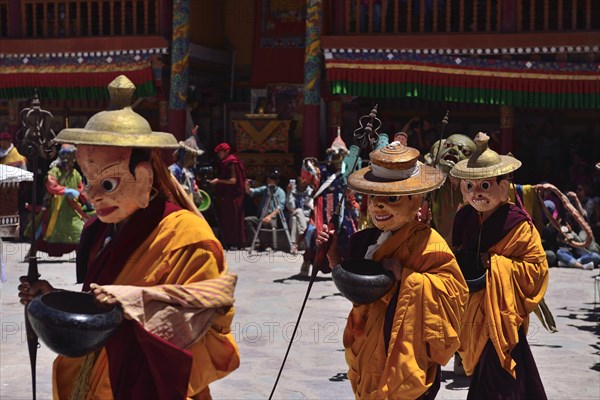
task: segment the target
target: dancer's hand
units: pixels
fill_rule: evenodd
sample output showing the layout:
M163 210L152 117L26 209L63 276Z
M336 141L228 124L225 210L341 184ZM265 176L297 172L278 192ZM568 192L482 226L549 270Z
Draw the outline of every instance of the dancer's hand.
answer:
M90 287L97 303L102 306L111 306L119 304L118 300L112 295L104 291L98 284L92 283Z
M328 230L328 226L324 224L322 229L317 236L316 243L318 247L325 246L331 239L331 244L328 251L327 255L330 269L341 263L342 259L339 253L339 250L337 246L338 238L334 230Z
M48 281L44 280L39 280L33 283L28 283L28 276L21 276L19 279L21 283L18 287L19 292L18 296L21 304L26 305L34 298L38 296L55 290Z

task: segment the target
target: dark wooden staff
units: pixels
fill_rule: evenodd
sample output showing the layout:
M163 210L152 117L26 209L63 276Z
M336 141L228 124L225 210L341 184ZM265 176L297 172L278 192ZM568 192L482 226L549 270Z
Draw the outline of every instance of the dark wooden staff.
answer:
M335 210L328 222L328 230L334 230L335 236L330 238L327 242L318 247L313 266L309 283L291 338L275 382L268 400L271 400L274 394L281 375L286 362L304 311L308 298L317 275L319 271L325 271L329 269L328 263L327 254L340 226L340 217L343 213L342 205L345 203L341 198ZM362 148L375 148L379 138L377 131L381 127L381 122L377 117L377 104L372 110L370 114L364 116L359 119L359 127L354 132L354 141ZM348 174L352 173L356 167L360 154L357 154L352 167L348 172ZM366 125L362 125L364 120L367 120Z
M35 283L39 278L37 259L36 217L35 213L37 200L37 185L40 178L39 159L53 159L56 155L56 149L52 141L55 135L51 127L53 117L50 112L42 109L36 88L30 107L23 109L20 113L21 127L17 135L17 141L22 154L25 154L32 164L32 171L34 175L31 197L32 214L31 221L31 246L29 251L27 279L30 284ZM31 368L32 388L32 398L36 400L36 364L37 350L39 346L38 337L31 327L26 308L24 315L28 348Z

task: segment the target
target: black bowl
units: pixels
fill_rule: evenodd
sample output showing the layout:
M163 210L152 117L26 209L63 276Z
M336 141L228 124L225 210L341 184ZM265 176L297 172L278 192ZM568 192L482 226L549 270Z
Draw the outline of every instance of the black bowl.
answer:
M118 327L123 318L122 312L119 307L104 308L94 303L94 296L90 293L67 291L55 291L34 298L28 305L27 310L32 328L45 345L56 353L69 357L80 357L90 353L100 348Z
M369 304L378 300L386 294L392 287L395 281L393 273L383 268L381 263L373 260L365 259L350 259L344 261L333 269L332 274L332 278L336 286L342 295L355 304Z

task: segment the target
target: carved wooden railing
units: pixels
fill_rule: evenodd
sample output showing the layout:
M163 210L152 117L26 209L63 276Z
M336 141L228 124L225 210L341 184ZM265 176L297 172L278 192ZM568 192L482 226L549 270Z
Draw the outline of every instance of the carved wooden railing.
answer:
M391 34L414 33L498 33L506 30L506 20L510 30L517 33L531 32L582 31L600 29L600 11L597 6L597 0L418 0L344 0L343 9L346 34Z
M79 0L63 1L41 0L21 0L21 29L23 38L48 37L116 36L127 35L148 35L158 33L159 10L160 0Z

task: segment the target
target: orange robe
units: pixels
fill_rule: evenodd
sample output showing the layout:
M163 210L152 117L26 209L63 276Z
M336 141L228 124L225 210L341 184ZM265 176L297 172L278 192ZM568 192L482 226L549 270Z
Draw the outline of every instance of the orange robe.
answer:
M7 165L23 169L27 169L26 162L26 158L19 153L16 147L13 146L8 152L5 156L0 158L0 164Z
M463 320L460 338L461 345L459 351L467 375L472 375L488 339L492 342L503 368L516 378L515 363L509 354L518 343L518 331L522 326L526 335L529 322L529 313L534 310L546 291L548 280L548 266L538 231L527 221L523 221L517 225L503 238L489 249L491 257L491 267L488 271L486 279L486 289L470 294Z
M407 224L385 241L372 257L378 261L393 257L403 265L402 278L382 299L367 305L355 305L350 313L344 333L344 343L346 358L349 368L348 376L357 399L416 399L427 391L434 381L438 365L445 365L459 347L459 327L467 295L467 286L456 261L446 242L436 231L419 222L414 221ZM388 352L386 355L383 331L386 309L396 290L400 286L392 327Z
M116 285L152 286L157 287L173 285L193 286L193 283L221 277L227 274L227 267L221 245L214 236L210 227L204 219L186 210L179 210L166 216L136 251L130 257L114 283ZM226 314L217 314L206 334L188 348L192 354L193 362L188 389L188 397L201 398L210 398L208 387L209 383L224 377L239 366L239 350L230 331L230 327L235 311L232 306ZM69 358L58 356L53 364L53 398L68 399L85 357ZM93 366L86 399L113 399L109 374L108 356L103 347Z

